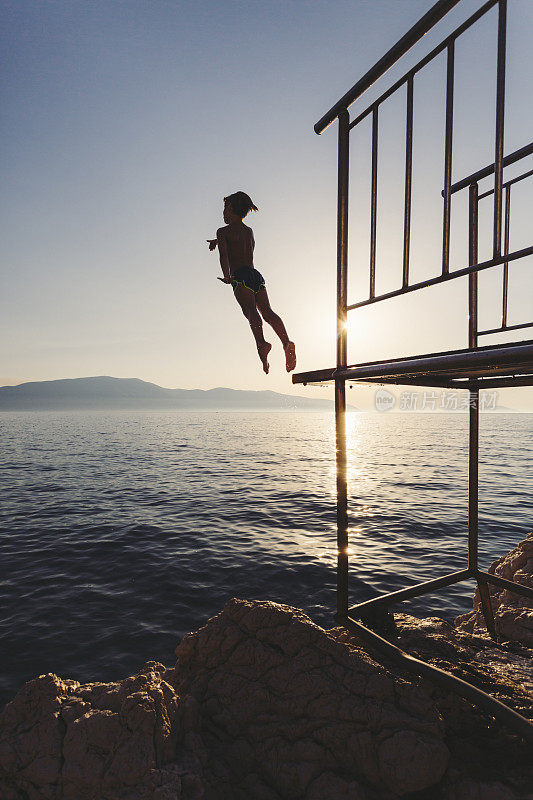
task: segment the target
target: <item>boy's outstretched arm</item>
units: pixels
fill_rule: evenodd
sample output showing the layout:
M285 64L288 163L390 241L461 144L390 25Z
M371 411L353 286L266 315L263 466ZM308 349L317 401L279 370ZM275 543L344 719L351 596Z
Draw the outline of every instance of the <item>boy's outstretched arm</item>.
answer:
M217 239L219 251L220 262L224 278L219 278L223 283L231 283L231 273L227 247L227 243L225 237L224 228L217 229Z

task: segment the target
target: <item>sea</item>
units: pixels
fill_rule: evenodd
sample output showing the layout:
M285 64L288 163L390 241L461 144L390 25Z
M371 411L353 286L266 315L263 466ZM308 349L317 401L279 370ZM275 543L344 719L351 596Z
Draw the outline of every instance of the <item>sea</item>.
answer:
M336 602L336 502L334 420L332 412L46 411L0 413L0 559L0 706L12 698L25 681L46 672L83 681L109 681L133 674L150 659L173 665L175 649L183 635L200 627L232 597L273 601L302 608L320 626L333 627ZM467 559L468 417L466 413L354 413L347 414L349 518L350 603L463 568ZM517 544L533 527L530 444L533 430L533 414L484 413L480 422L480 563L483 568ZM473 583L467 582L401 605L403 610L419 615L437 615L450 620L472 607Z

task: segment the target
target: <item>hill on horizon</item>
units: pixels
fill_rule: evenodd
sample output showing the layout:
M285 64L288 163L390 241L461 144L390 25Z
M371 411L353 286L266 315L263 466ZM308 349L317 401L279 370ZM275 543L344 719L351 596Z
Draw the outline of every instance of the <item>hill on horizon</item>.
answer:
M116 378L108 376L89 377L24 383L19 385L0 387L0 410L51 410L128 409L151 410L159 409L264 410L330 410L333 405L333 400L300 397L267 390L249 391L220 387L208 390L169 389L135 378Z

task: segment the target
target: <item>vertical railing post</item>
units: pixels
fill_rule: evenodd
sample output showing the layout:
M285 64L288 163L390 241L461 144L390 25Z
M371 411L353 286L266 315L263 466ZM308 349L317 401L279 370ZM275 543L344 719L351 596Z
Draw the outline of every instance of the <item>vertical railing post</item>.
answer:
M445 146L444 181L443 237L442 258L442 274L449 274L450 242L451 200L451 184L453 139L453 111L454 89L454 64L455 44L453 40L447 47L447 72L446 105Z
M505 212L504 235L504 255L508 255L510 243L510 213L511 191L511 185L507 185L505 193ZM502 328L507 328L508 295L508 268L509 262L505 261L503 270L502 307Z
M407 287L409 282L410 233L411 219L412 179L413 121L413 76L410 75L407 82L406 129L405 164L404 216L403 266L402 288Z
M479 510L478 506L479 490L479 388L475 382L469 387L469 486L468 509L468 568L476 578L485 622L491 637L496 637L495 627L488 586L486 582L480 578L478 564L478 532ZM475 182L469 186L469 265L478 264L478 186ZM478 273L469 273L469 348L477 348L478 338Z
M337 369L347 366L347 257L348 235L348 194L349 172L349 115L347 111L339 113L338 146L338 201L337 226ZM339 616L346 617L348 612L348 533L347 488L346 419L346 404L345 383L344 379L335 379L335 421L336 445L337 531L338 565L337 572L337 612Z
M502 225L502 195L503 173L504 129L505 99L505 72L506 50L506 28L507 0L499 0L498 9L498 33L497 56L496 103L495 161L494 220L493 245L493 258L499 257L501 253Z
M479 397L479 390L469 388L469 491L468 514L468 567L474 571L478 569L478 455L479 413L478 403ZM469 186L469 265L475 265L478 261L478 183ZM468 344L469 348L477 348L478 334L478 322L477 318L478 304L478 273L469 273L469 321Z
M369 298L375 297L375 278L376 256L377 228L377 203L378 181L378 147L379 125L379 107L375 106L373 110L372 119L372 138L371 161L371 211L370 234L370 275Z

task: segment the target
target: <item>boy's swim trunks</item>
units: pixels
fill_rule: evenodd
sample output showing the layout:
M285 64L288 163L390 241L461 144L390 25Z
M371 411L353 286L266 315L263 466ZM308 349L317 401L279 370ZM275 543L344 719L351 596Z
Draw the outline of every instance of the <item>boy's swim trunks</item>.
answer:
M234 291L234 293L239 284L251 290L256 294L258 293L260 289L265 288L265 281L262 275L254 267L239 267L233 274L231 283Z

